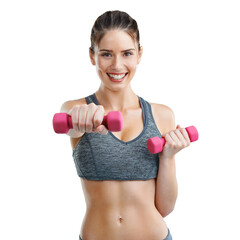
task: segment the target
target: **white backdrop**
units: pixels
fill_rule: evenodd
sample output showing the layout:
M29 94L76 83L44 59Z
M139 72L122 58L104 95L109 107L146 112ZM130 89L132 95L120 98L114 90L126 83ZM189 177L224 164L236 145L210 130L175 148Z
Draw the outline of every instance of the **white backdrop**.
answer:
M65 101L84 97L95 92L99 88L100 81L89 59L90 33L93 23L98 16L108 10L124 10L137 20L140 31L140 42L144 49L143 57L132 83L134 92L150 102L161 103L170 107L175 113L176 123L184 127L195 125L199 131L199 140L177 154L176 158L179 193L175 209L165 220L175 240L230 239L240 239L239 226L240 203L239 184L239 128L240 118L239 114L240 46L240 18L238 1L228 0L223 1L211 0L193 1L189 0L177 1L114 1L63 1L49 0L35 1L25 0L19 1L9 0L0 2L0 35L1 122L0 199L0 239L51 240L77 239L85 211L85 203L80 181L73 162L69 136L55 134L52 127L52 118L55 112L59 112L61 105Z

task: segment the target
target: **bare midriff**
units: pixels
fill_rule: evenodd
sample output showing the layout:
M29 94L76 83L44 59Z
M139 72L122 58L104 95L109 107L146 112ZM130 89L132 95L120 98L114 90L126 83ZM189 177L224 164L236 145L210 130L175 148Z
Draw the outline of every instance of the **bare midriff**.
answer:
M155 206L155 179L143 180L121 181L94 181L81 178L86 204L86 213L83 220L81 228L80 235L83 240L147 240L163 240L167 235L168 229L163 218Z

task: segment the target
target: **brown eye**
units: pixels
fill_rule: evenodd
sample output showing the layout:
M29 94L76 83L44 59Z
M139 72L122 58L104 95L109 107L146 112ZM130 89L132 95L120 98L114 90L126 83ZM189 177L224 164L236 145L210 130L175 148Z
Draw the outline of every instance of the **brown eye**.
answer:
M125 55L128 56L133 55L131 52L125 52Z
M109 53L104 53L100 56L104 56L109 57L112 55Z

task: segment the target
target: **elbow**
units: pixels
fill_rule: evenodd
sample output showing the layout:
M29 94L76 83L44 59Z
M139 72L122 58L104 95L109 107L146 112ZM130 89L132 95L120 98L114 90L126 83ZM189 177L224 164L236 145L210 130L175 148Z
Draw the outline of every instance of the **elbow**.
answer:
M165 210L160 212L161 216L164 218L170 214L174 209L174 207L172 208L165 209Z
M175 209L175 204L170 204L166 206L157 207L158 212L160 213L163 218L164 218L170 214L172 211L173 213L174 207Z

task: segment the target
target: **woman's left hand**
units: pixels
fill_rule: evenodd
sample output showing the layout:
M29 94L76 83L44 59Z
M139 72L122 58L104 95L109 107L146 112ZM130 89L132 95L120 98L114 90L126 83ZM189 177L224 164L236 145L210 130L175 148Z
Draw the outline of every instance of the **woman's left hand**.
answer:
M163 148L162 152L159 153L159 157L164 158L170 158L172 157L178 152L184 148L189 146L190 144L190 140L187 132L185 128L181 128L180 125L177 125L176 130L173 130L167 133L166 133L164 137L166 142Z

